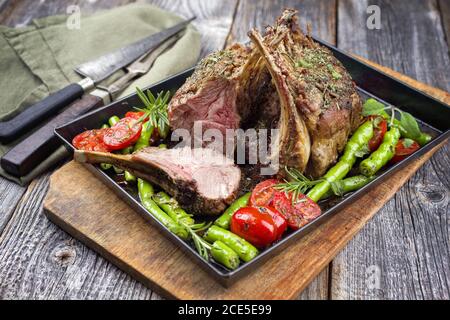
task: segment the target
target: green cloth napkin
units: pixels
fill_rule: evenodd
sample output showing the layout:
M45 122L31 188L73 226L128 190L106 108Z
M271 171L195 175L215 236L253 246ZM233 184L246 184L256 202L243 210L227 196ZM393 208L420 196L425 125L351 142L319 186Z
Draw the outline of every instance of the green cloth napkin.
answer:
M75 66L138 40L175 24L184 19L148 4L136 3L86 16L81 12L80 29L69 29L67 23L68 16L55 16L34 20L29 26L15 29L0 26L0 121L9 119L39 100L73 82L78 82L81 78L72 70ZM161 55L148 73L135 81L120 96L128 95L133 92L136 86L144 87L191 67L197 62L200 52L200 34L190 25L175 45ZM0 168L0 175L23 185L68 155L64 148L60 148L52 155L25 177L17 178L10 176ZM0 145L0 157L25 137L21 137L9 145ZM124 71L119 71L105 82L109 83L122 75Z

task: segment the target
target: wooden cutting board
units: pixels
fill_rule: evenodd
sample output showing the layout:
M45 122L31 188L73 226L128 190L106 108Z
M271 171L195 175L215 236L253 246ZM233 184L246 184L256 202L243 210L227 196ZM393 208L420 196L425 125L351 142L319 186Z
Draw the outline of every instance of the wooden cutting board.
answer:
M293 299L298 297L300 293L323 269L366 223L396 192L426 160L444 144L441 144L394 175L390 179L362 197L356 202L330 218L318 228L308 234L296 243L291 245L278 255L270 259L252 273L240 280L229 288L225 288L198 267L194 262L139 215L130 208L80 164L72 161L55 172L51 177L49 191L44 203L45 213L51 221L159 294L168 298L191 299ZM450 95L446 92L426 85L388 69L368 62L383 71L447 103L450 103Z

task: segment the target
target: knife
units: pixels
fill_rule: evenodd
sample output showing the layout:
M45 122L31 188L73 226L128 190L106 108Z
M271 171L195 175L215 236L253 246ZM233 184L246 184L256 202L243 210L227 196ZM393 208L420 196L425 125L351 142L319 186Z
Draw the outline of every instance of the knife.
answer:
M125 68L126 72L124 75L107 87L98 86L100 88L106 90L110 95L112 100L115 99L118 94L125 89L134 78L138 77L147 73L150 69L157 58L177 41L180 39L180 36L176 35L161 43L158 47L151 51L146 53L137 60L132 63Z
M1 160L1 166L6 172L19 177L27 174L54 151L59 147L60 143L59 139L54 134L54 128L76 118L81 115L104 105L104 100L113 99L128 86L131 80L148 72L155 61L162 53L176 42L180 37L176 35L168 39L157 47L146 53L137 60L125 68L127 73L106 88L100 86L94 92L85 95L80 99L71 104L68 108L59 114L31 135L16 145L3 156Z
M89 94L87 94L73 103L66 109L35 132L8 151L1 159L1 166L7 172L15 176L23 176L30 172L36 165L44 160L55 150L59 147L60 143L54 133L55 128L107 103L116 97L122 90L126 88L132 79L145 73L149 70L158 56L177 41L181 37L175 34L163 42L150 50L125 68L128 72L108 87L106 88L100 86Z
M0 122L0 143L7 143L12 141L47 117L58 112L72 102L82 97L84 93L88 92L95 88L96 84L107 78L118 70L126 66L137 59L143 54L182 30L196 17L193 17L176 25L112 52L102 56L92 61L82 64L75 68L75 72L85 77L80 82L71 84L64 88L56 92L22 112L14 118L4 122Z

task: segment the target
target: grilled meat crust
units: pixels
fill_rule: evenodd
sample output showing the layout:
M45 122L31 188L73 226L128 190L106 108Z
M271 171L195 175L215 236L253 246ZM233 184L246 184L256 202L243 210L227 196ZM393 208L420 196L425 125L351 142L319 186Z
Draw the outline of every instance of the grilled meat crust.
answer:
M310 176L316 178L322 176L330 166L336 162L338 155L343 149L350 134L360 125L362 105L360 98L356 91L356 87L349 74L344 67L333 55L330 50L319 44L299 29L296 15L298 11L291 9L286 9L273 28L268 26L263 40L255 30L250 32L249 36L256 45L260 53L265 59L267 68L271 71L272 77L276 85L280 101L282 117L284 112L289 111L290 121L280 121L280 129L281 133L289 131L295 141L300 133L297 117L291 109L296 108L309 133L310 146L306 135L299 144L305 144L305 149L295 146L296 141L289 143L283 141L283 133L280 142L280 163L291 166L299 159L307 159L307 166L303 166L301 161L295 167ZM284 129L287 124L292 128Z
M146 180L160 187L176 199L189 213L203 215L219 215L237 198L241 182L241 170L221 154L209 149L200 149L194 152L189 148L181 149L170 149L166 150L152 147L148 147L130 155L121 155L109 153L83 151L77 150L74 155L75 161L89 163L108 163L128 171L138 177Z

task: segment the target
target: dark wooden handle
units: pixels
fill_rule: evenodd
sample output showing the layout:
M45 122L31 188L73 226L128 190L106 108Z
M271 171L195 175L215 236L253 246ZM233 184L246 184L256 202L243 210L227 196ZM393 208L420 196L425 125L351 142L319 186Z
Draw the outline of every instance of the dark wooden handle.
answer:
M81 97L84 91L80 84L70 84L70 85L60 90L28 108L10 120L4 122L0 122L0 143L7 143L13 141L45 119L61 110L72 102Z
M61 145L60 141L53 133L55 128L64 124L95 108L102 106L103 102L101 98L91 95L85 95L84 97L76 101L66 109L38 130L18 144L5 154L1 160L1 167L7 172L18 177L24 176L44 160Z

